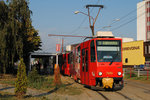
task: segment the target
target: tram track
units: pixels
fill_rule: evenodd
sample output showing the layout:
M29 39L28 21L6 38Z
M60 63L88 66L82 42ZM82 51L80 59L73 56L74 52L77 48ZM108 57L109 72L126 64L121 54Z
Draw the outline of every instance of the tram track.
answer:
M128 100L132 100L132 99L125 95L120 92L114 92L122 96L126 99Z
M127 99L127 100L134 100L120 92L114 92L115 93L121 96L121 97L123 97L124 99ZM111 100L111 98L110 99L105 95L99 91L96 91L99 95L101 95L105 100ZM112 91L113 92L113 91Z
M102 93L98 91L95 91L100 95L106 100L111 100L108 98Z

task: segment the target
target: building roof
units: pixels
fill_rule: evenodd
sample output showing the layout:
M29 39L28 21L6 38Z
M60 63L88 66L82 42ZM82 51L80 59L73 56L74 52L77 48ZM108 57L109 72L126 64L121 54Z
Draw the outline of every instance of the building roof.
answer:
M30 56L32 57L30 58L37 58L46 57L55 56L57 54L53 53L43 52L31 52Z

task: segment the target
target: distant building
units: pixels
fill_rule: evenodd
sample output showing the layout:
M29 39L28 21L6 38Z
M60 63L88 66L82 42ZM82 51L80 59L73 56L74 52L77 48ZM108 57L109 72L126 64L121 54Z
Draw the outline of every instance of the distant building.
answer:
M114 37L117 38L122 38L122 42L131 42L135 40L133 38L123 37Z
M143 1L138 3L137 6L137 40L139 40L150 41L150 0L143 0Z

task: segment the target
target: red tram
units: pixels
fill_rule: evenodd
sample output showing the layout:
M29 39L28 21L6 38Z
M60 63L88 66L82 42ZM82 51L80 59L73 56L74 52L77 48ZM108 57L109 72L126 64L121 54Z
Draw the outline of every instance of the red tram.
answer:
M89 86L99 86L105 88L113 88L117 86L123 87L123 77L122 58L122 39L118 38L108 37L98 37L91 39L80 44L75 47L74 48L71 54L70 58L72 62L71 64L70 62L70 73L73 78L77 81L78 81L82 84Z
M64 75L66 75L70 76L70 56L69 58L70 53L66 53L64 54L63 55L63 64L61 69L62 69Z

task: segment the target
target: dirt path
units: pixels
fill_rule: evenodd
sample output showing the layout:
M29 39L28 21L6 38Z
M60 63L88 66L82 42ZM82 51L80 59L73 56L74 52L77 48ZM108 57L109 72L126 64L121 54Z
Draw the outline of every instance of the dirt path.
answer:
M101 91L103 90L96 91L86 88L82 85L75 82L74 81L74 80L69 77L62 77L62 82L66 83L64 84L70 84L64 88L60 89L55 89L48 91L41 91L33 89L28 89L27 94L28 95L32 95L34 97L41 97L43 96L49 99L50 100L149 100L150 96L150 84L146 84L134 81L129 80L125 80L125 85L123 89L118 91ZM14 87L6 85L4 85L0 84L0 91L9 92L14 93ZM69 94L68 91L67 93L68 89L72 89L71 92L74 93L76 89L81 91L81 93L77 95L69 95L71 94L69 90Z
M0 84L0 91L6 92L14 94L14 91L15 87L10 85ZM40 95L42 93L44 93L44 91L33 89L28 88L27 91L27 95L33 96Z

